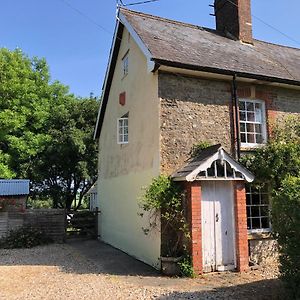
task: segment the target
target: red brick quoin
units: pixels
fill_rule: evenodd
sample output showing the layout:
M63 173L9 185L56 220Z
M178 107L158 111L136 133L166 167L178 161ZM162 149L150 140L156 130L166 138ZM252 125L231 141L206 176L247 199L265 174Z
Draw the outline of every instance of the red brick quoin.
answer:
M202 249L202 240L201 217L201 186L199 180L194 182L186 182L185 186L187 198L187 202L188 220L191 232L190 250L190 254L192 258L193 267L196 274L202 274L203 270Z
M247 233L247 222L246 203L246 199L245 186L244 182L235 182L234 189L234 202L235 212L236 246L236 256L237 270L240 272L244 272L248 270L249 266L248 240Z

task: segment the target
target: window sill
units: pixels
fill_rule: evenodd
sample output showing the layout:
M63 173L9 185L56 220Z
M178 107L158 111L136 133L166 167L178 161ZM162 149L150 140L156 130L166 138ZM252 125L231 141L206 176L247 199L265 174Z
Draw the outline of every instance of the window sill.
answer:
M248 240L253 240L264 239L268 239L272 238L272 236L271 229L267 230L268 229L261 231L254 231L248 230Z
M266 143L262 143L264 144L241 144L241 151L252 151L256 149L262 148L262 147L266 146Z
M129 144L129 142L118 142L117 144L121 146L124 146Z

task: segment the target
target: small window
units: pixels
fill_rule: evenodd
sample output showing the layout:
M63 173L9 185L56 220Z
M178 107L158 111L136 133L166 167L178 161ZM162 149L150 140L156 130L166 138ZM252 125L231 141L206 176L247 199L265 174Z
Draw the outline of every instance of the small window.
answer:
M118 120L118 144L127 144L128 142L128 117L123 117L119 119Z
M241 146L251 147L266 143L266 131L265 110L265 106L263 101L257 100L240 100L239 103L240 130Z
M270 231L271 226L270 225L270 213L269 194L267 189L263 189L254 187L250 185L246 185L246 196L247 218L247 229L251 232L257 232Z
M128 73L129 63L128 53L123 57L122 62L122 74L124 78Z

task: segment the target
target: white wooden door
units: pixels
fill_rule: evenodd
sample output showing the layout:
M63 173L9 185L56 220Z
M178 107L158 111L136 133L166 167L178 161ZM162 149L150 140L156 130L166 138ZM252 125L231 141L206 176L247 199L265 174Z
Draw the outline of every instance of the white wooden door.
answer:
M202 181L202 239L203 261L203 271L206 272L230 270L235 268L235 243L234 220L233 195L232 181Z

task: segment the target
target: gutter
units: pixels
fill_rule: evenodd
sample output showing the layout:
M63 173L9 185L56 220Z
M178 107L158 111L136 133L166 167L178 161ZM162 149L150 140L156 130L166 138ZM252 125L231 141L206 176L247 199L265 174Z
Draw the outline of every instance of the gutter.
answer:
M288 79L285 79L274 77L264 75L260 75L243 72L239 72L230 70L221 69L209 67L199 66L181 63L169 61L166 60L153 58L153 60L155 64L160 65L183 69L191 70L196 71L200 71L209 73L213 73L222 75L235 76L244 78L249 79L253 79L270 82L274 83L278 83L297 86L300 86L300 81Z

